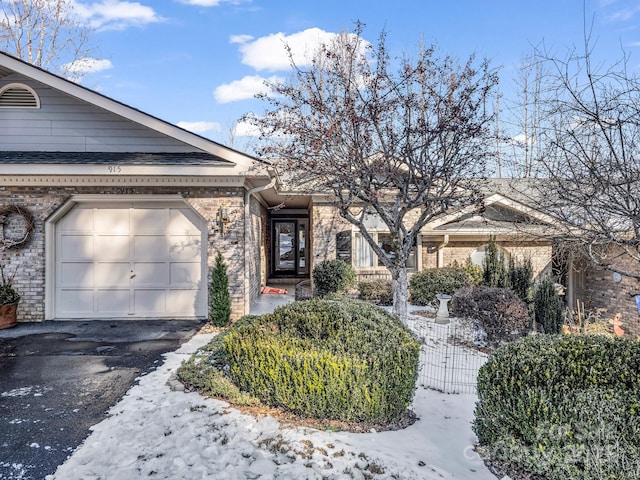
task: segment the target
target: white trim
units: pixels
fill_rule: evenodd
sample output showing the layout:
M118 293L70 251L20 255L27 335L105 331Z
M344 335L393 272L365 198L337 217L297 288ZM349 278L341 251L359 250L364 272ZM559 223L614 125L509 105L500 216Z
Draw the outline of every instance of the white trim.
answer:
M0 88L0 98L8 89L20 89L28 91L34 98L36 105L34 106L0 106L0 108L6 108L29 109L39 109L41 105L39 97L35 90L26 84L16 82L5 85Z
M47 175L96 175L109 176L115 178L130 175L168 175L172 176L189 175L193 176L208 175L213 176L244 177L249 175L249 171L240 171L235 167L223 164L213 165L161 165L103 164L38 164L2 163L0 167L0 174L9 175L36 175L40 174ZM59 156L64 157L63 153Z
M185 198L178 194L170 195L152 195L134 194L130 195L120 194L88 194L84 195L74 195L70 198L49 217L45 222L45 320L56 320L55 294L56 290L55 280L56 268L56 223L62 219L73 207L79 204L92 204L105 205L117 203L129 203L133 204L150 203L158 206L177 207L187 207L191 213L195 215L201 223L201 243L202 247L201 258L201 270L205 284L201 287L205 295L205 309L208 304L206 283L208 278L208 220L195 210Z
M53 185L62 186L110 186L114 185L152 186L200 186L223 187L233 187L240 188L246 185L246 177L224 177L160 176L147 177L137 176L57 176L6 176L0 175L0 184L6 186L14 185L25 186Z
M500 194L493 194L485 198L484 203L485 206L499 204L547 224L553 225L558 222L552 217L539 211L514 200L508 198ZM478 208L476 205L470 205L450 214L445 215L425 225L422 230L427 232L431 231L444 224L452 222L466 214L473 212Z

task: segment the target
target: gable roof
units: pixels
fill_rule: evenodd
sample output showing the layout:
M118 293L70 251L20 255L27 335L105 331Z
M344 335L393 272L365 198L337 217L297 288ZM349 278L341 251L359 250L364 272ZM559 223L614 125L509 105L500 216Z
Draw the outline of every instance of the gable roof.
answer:
M246 172L257 159L191 132L106 96L37 67L7 53L0 52L0 80L4 77L17 73L25 76L70 96L88 103L94 106L183 143L212 156L220 163L239 167Z
M499 230L512 231L515 224L520 224L525 228L548 227L554 225L557 221L552 217L527 205L499 193L494 193L485 197L482 208L475 205L471 205L441 217L426 225L422 231L447 233L452 232L469 233L489 230L494 231Z

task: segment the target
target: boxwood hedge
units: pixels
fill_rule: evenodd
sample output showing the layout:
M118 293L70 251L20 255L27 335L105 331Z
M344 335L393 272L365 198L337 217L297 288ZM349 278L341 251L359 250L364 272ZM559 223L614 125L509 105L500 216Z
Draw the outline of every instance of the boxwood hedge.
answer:
M596 336L538 336L526 338L500 348L480 370L478 378L478 401L475 412L474 429L481 443L486 446L493 457L517 471L524 471L550 479L581 479L602 478L615 479L640 478L640 459L637 454L640 443L640 342L625 339Z
M224 339L224 348L231 378L241 389L259 397L263 403L284 408L302 416L382 424L390 422L400 417L412 399L418 372L419 344L409 330L395 317L366 302L344 299L338 300L314 299L308 301L292 303L230 330Z

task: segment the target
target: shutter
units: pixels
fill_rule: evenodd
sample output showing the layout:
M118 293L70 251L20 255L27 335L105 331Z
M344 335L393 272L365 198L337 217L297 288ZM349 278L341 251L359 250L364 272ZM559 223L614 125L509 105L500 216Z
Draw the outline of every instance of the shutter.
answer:
M352 264L352 233L349 229L348 231L343 231L336 234L336 258L345 262L350 265Z

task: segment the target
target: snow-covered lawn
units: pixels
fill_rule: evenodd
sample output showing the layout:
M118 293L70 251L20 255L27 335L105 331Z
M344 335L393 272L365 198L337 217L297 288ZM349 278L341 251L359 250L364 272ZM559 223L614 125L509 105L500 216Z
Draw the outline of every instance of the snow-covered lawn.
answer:
M495 479L472 448L476 439L470 427L476 396L471 394L448 395L419 387L411 407L420 419L406 429L398 431L359 433L320 431L308 428L284 428L272 417L254 418L230 407L224 402L170 389L172 377L180 363L211 339L212 335L197 335L177 351L166 355L166 362L155 371L143 377L109 413L109 417L93 427L91 435L49 479L70 480L113 479L124 480L140 478L167 479L365 479Z

